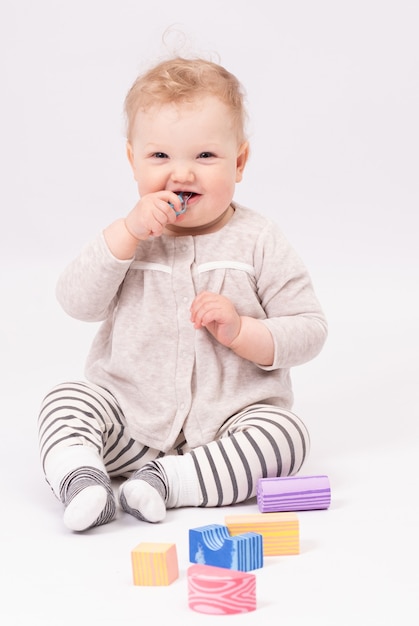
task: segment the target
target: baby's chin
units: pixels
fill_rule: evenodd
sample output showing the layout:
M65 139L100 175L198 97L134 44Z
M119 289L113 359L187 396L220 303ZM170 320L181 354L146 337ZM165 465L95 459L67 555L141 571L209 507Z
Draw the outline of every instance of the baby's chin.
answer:
M175 224L168 224L165 229L166 234L173 236L194 236L208 234L216 232L225 226L234 214L234 209L232 205L229 205L226 210L216 217L215 219L201 223L194 223L190 215L188 217L188 209L185 213L178 216Z

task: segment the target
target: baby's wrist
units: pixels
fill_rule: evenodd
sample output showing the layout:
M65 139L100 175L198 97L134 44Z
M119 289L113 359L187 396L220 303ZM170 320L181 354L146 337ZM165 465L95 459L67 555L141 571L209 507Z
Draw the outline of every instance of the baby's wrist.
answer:
M109 225L104 231L105 240L112 254L118 259L125 260L132 258L139 241L128 229L123 218L121 218Z
M127 218L126 218L121 221L123 221L123 225L125 229L125 230L131 238L135 240L138 243L140 241L140 237L133 232L128 223Z
M228 347L234 352L237 353L237 350L241 351L240 350L240 346L242 342L242 318L243 317L239 316L239 324L237 333L234 338L230 343Z

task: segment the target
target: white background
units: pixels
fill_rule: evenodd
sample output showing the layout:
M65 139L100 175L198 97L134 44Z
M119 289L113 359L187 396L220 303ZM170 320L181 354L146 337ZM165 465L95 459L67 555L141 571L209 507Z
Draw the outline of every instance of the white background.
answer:
M197 54L220 62L240 78L247 91L251 155L244 181L237 186L236 199L276 220L306 262L329 320L331 334L320 357L294 371L296 410L312 433L312 452L303 474L327 473L333 486L330 510L300 513L301 555L293 557L271 557L257 573L258 611L238 617L217 617L218 622L308 624L327 626L417 624L419 619L418 341L419 6L415 1L235 0L143 2L139 0L0 0L1 115L0 120L1 400L0 473L2 505L0 517L1 623L8 626L140 624L151 620L190 624L208 623L208 617L193 612L187 607L188 528L222 522L231 509L186 509L169 512L166 522L151 526L121 515L116 522L83 535L73 534L63 528L61 505L54 499L41 475L37 456L36 421L40 400L55 382L82 377L85 354L96 327L68 319L55 302L54 289L58 274L86 241L111 221L128 212L136 200L136 188L126 160L122 110L123 98L138 73L170 53ZM129 551L142 540L176 542L181 577L168 588L141 588L132 586ZM235 508L234 512L257 512L255 501ZM171 34L163 44L163 33L171 26Z

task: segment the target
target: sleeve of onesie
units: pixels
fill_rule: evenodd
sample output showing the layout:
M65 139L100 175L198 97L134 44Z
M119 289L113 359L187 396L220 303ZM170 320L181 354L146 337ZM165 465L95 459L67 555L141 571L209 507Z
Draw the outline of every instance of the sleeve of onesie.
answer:
M311 279L305 265L278 228L271 224L260 233L255 252L255 265L258 294L267 317L262 321L271 332L274 343L274 362L270 367L259 366L263 369L268 370L293 367L304 363L317 356L324 344L327 336L327 321L314 291Z
M59 278L56 289L56 296L61 306L70 316L80 320L96 322L104 320L114 308L119 289L133 260L120 260L113 256L106 243L102 233L97 238L87 245L75 259L69 264Z

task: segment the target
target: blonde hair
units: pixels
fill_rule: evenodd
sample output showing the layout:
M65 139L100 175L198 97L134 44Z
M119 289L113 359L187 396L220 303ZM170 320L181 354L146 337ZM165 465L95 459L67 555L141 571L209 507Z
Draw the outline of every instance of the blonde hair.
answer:
M172 103L193 102L198 96L211 95L220 99L231 111L240 142L245 140L245 128L247 116L244 101L244 90L237 78L223 67L213 62L202 59L189 59L177 57L172 59L161 62L137 78L130 89L125 99L126 135L130 140L135 117L138 110L146 110L152 106Z

